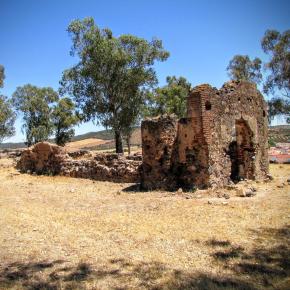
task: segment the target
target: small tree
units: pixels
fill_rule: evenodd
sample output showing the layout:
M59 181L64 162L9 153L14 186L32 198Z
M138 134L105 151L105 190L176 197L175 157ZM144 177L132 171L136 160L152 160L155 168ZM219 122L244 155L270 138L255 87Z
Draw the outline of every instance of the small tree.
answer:
M69 25L68 30L72 38L73 45L70 54L79 56L79 63L70 69L65 71L61 82L62 86L62 93L66 92L73 96L82 115L84 121L95 120L107 128L112 128L115 134L116 153L123 153L122 138L122 132L128 124L134 124L135 120L134 112L141 108L144 100L140 99L140 93L145 87L155 85L157 81L155 72L153 68L154 61L165 61L170 54L163 49L161 40L154 39L150 42L132 35L122 35L118 37L114 37L111 30L107 29L101 29L96 26L92 18L86 18L82 21L78 20L74 21Z
M10 100L6 97L2 95L0 95L0 143L2 143L5 138L8 138L14 135L15 131L14 125L15 119L16 117L14 112L13 112ZM0 87L1 89L4 85L4 80L5 76L4 72L4 68L1 64L0 67Z
M263 88L265 93L269 95L273 95L275 97L268 101L269 113L269 117L270 121L274 119L275 116L287 116L287 123L290 123L290 30L286 30L285 32L281 33L275 30L267 30L261 42L262 48L264 52L270 56L269 62L265 63L265 68L269 73L264 84ZM281 95L279 96L275 96L277 92Z
M12 101L14 106L17 111L23 113L23 122L24 120L23 129L26 134L26 144L29 146L38 142L48 140L49 136L51 136L53 132L53 125L50 119L50 117L52 110L51 105L58 100L58 95L53 89L49 87L45 87L41 88L29 84L17 88L12 97Z
M256 58L252 60L246 55L235 55L232 60L231 59L227 68L228 73L229 77L233 80L242 81L242 80L252 82L258 84L261 82L262 78L261 67L262 63L260 59Z
M54 127L55 135L55 141L57 145L63 146L68 142L69 142L74 135L75 133L74 129L72 127L77 124L78 120L77 116L74 113L75 106L71 99L67 98L62 98L64 99L60 99L56 106L53 109L51 117L52 123Z
M167 85L156 89L152 92L148 93L148 99L147 106L145 106L144 113L145 116L155 116L167 113L168 114L174 114L180 118L185 117L186 113L187 105L187 98L190 92L191 88L191 84L183 77L178 78L174 76L166 78Z
M12 109L11 103L10 102L5 96L1 95L0 96L0 143L2 143L5 138L8 138L14 135L15 131L14 125L15 119L15 114Z

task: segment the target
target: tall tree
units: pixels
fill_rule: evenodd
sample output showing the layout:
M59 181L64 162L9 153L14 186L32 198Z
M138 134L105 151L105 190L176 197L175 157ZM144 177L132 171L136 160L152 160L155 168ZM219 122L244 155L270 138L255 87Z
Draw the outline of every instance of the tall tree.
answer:
M15 119L15 113L13 112L10 100L6 97L0 94L0 143L2 143L5 138L8 138L14 135L15 131L14 125ZM1 64L0 67L0 87L1 89L4 85L4 80L5 76L4 72L4 68Z
M144 113L145 116L155 116L167 113L168 114L174 114L180 118L185 117L186 113L187 105L187 98L191 89L191 84L184 77L168 76L166 79L167 85L156 89L152 92L148 92L148 99L147 106L145 106Z
M63 146L68 142L69 142L74 135L75 133L73 126L77 124L78 120L78 119L74 112L75 108L75 106L71 99L67 98L63 98L58 101L58 102L54 107L51 116L52 123L54 127L55 137L55 141L57 145Z
M269 112L269 116L270 120L279 115L286 116L288 124L290 121L290 30L286 30L285 32L281 33L275 30L267 30L261 42L262 48L265 53L269 55L269 61L265 65L266 70L269 72L264 85L264 92L269 95L275 95L269 102L268 100ZM278 92L278 96L276 95Z
M9 101L5 96L1 95L0 96L0 143L2 143L5 138L8 138L14 135L15 131L14 125L15 119L15 114L12 109L11 103Z
M227 68L228 74L231 79L239 81L243 80L259 84L261 82L262 78L261 68L262 64L261 60L259 58L255 58L252 60L246 55L236 55L231 59Z
M264 85L264 89L265 93L274 93L275 88L279 90L283 96L290 97L290 29L282 33L275 30L267 30L261 42L262 48L264 52L270 56L269 62L267 62L265 66L269 73L269 74Z
M77 55L79 59L78 64L63 73L62 83L62 93L66 92L73 96L80 110L84 121L91 120L95 120L105 126L113 129L115 133L116 152L123 153L122 138L121 133L128 124L134 124L135 115L128 113L128 109L134 111L142 106L143 100L140 93L145 87L154 85L158 82L153 67L155 61L163 61L168 58L169 53L163 49L162 43L159 39L154 39L150 42L144 39L131 35L122 35L118 37L114 37L111 29L101 29L95 25L93 18L86 18L82 21L78 20L74 21L69 25L68 30L72 38L73 46L72 44L71 55ZM128 103L129 101L131 105L129 108ZM125 125L123 120L126 120Z
M18 87L12 96L12 101L14 106L17 111L23 113L23 119L24 123L22 128L26 134L26 144L29 146L38 142L48 140L49 136L51 136L53 132L53 125L50 119L52 109L51 105L58 100L58 95L53 89L49 87L45 87L41 88L27 84L22 87Z

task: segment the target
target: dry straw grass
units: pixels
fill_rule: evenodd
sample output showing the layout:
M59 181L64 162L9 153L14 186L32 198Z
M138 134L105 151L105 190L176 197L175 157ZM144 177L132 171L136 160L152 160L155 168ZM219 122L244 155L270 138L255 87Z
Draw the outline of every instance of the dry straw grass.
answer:
M289 165L275 165L270 168L275 178L271 183L253 183L258 189L257 196L249 198L233 197L227 200L208 197L200 198L199 193L190 195L164 192L135 192L128 189L129 185L60 177L19 175L7 160L2 159L0 171L0 210L1 214L0 227L0 289L289 289L290 251L289 243L290 227L290 214L289 207L290 195L289 185L282 185L289 177ZM208 204L209 198L214 203Z

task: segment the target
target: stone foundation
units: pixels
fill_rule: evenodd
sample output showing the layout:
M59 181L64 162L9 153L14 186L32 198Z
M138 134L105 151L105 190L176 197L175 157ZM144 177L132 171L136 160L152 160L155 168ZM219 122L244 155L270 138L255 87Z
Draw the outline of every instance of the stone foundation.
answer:
M58 175L80 178L86 178L103 181L124 182L132 183L139 182L140 176L139 169L142 162L142 158L141 155L135 155L127 157L116 154L95 154L91 152L85 151L69 153L62 147L45 142L42 142L24 150L17 164L17 168L22 172L26 172L39 174Z

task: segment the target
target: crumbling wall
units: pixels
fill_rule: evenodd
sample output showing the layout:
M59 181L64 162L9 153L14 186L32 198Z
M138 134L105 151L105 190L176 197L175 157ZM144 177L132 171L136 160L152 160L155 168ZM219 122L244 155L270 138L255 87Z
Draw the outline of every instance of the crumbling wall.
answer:
M105 181L135 183L140 181L140 174L139 169L142 162L142 158L141 155L136 155L130 158L124 156L119 154L95 154L92 158L86 159L78 159L80 160L69 159L65 160L62 164L60 175L68 176L78 178L85 178L103 181Z
M142 142L142 152L143 158L141 182L143 188L149 190L159 188L167 189L169 187L175 187L176 183L175 177L172 173L172 162L173 152L176 146L177 128L177 121L175 117L171 116L162 116L159 118L154 118L143 121L141 126Z
M213 134L220 141L209 148L210 152L216 157L215 168L218 168L211 177L211 181L219 186L227 183L231 181L237 182L241 179L260 179L265 178L268 172L268 130L267 107L262 95L257 89L255 84L247 82L240 82L233 81L226 83L218 92L219 94L217 99L220 101L216 104L216 111L212 112L217 116L220 116L220 120L214 123Z
M86 151L70 153L68 154L64 148L47 142L42 142L24 150L17 164L17 168L23 172L42 174L58 175L69 176L79 178L86 178L103 181L124 182L128 182L132 183L140 181L140 174L139 172L142 161L142 156L137 154L132 156L127 157L117 154L96 154Z
M143 160L148 160L143 165L144 169L149 163L150 175L147 170L142 171L142 186L146 188L167 188L182 187L188 189L195 187L218 187L244 179L260 179L265 178L268 172L268 128L266 103L254 84L246 82L229 81L219 90L206 84L195 87L188 97L188 108L187 117L179 120L177 124L177 131L175 126L164 126L164 118L145 121L142 126L147 129L142 131L142 141L146 143L148 138L148 125L152 126L149 136L152 144L151 151L146 150L143 143ZM168 147L168 142L170 150L169 162L163 168L156 160L161 158L164 146ZM169 139L166 139L167 134Z

